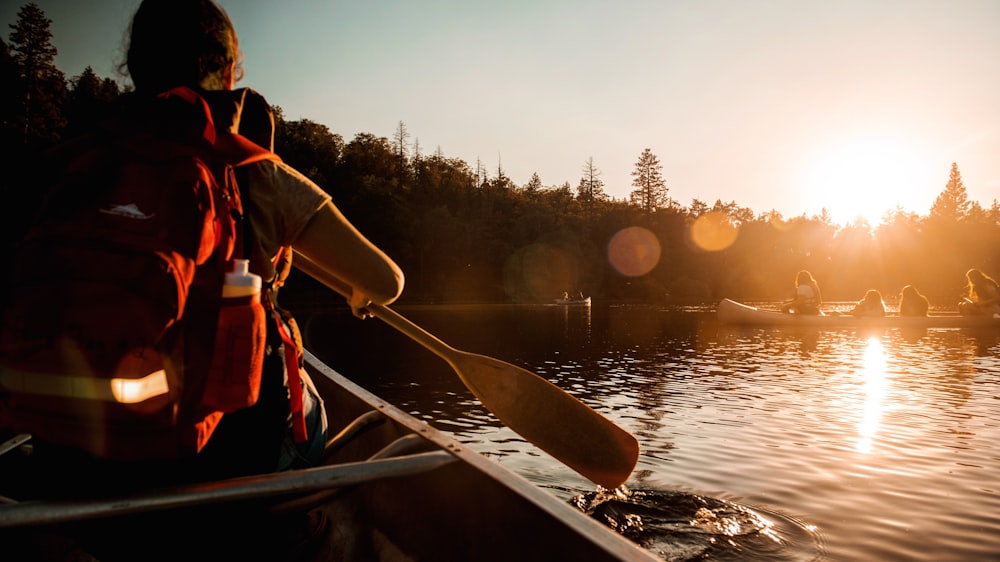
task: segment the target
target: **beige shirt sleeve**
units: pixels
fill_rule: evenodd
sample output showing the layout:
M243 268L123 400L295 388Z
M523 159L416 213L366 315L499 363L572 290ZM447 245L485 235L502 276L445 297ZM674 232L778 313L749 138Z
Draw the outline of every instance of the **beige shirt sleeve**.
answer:
M301 173L282 162L264 161L248 165L248 194L244 196L244 207L261 248L268 259L273 259L281 247L292 245L314 215L331 198L325 191Z

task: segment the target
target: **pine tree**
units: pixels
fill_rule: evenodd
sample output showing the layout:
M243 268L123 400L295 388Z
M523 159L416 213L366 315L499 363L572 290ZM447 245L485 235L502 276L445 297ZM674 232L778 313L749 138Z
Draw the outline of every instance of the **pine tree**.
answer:
M23 133L19 133L17 124L21 113L19 109L20 101L21 80L19 71L6 42L0 39L0 83L5 84L0 90L0 131L2 131L2 146L9 147L20 143ZM23 125L19 129L23 131Z
M582 171L583 175L581 178L577 191L577 198L581 201L589 205L596 201L604 201L608 199L607 194L603 191L604 183L600 178L601 172L595 165L592 157L589 157L584 166Z
M630 193L631 202L638 205L648 214L669 204L668 191L661 174L662 167L658 159L647 147L641 154L632 173L633 179L633 186L638 188Z
M949 180L944 189L937 197L930 210L930 217L955 222L959 222L968 218L970 206L966 189L963 183L956 163L952 163Z
M407 163L407 152L406 143L410 136L403 121L400 120L394 133L393 138L393 144L395 149L397 161L397 184L400 188L406 184L408 168Z
M117 83L111 79L102 79L98 77L91 67L87 66L81 74L70 80L71 88L65 113L68 122L67 129L67 135L71 135L74 131L85 130L104 116L120 95L120 89Z
M537 172L534 172L528 182L523 187L525 193L531 198L536 198L543 187L541 179Z
M66 122L62 109L67 99L67 89L65 75L55 65L54 60L57 50L52 44L51 22L36 3L28 3L19 10L17 23L11 25L10 50L20 78L18 97L23 112L15 119L25 145L44 145L59 139Z

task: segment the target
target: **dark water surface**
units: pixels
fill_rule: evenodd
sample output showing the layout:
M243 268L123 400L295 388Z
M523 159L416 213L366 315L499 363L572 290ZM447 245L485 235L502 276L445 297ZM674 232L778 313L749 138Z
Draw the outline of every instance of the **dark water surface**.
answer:
M493 356L544 376L636 435L642 450L637 468L623 490L603 491L498 424L476 401L445 362L377 320L356 321L346 311L301 318L309 349L330 365L367 388L564 499L616 526L622 533L667 560L797 560L970 562L1000 559L1000 334L951 329L906 331L882 328L874 331L728 328L717 325L712 308L679 310L636 306L579 308L499 305L473 306L396 307L397 311L458 349Z

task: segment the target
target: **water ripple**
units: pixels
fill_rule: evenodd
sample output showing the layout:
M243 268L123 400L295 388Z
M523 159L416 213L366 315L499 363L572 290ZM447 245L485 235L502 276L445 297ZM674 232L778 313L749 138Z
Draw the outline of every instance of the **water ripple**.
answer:
M439 360L397 343L398 353L380 353L392 336L380 332L376 351L358 354L365 361L344 365L344 356L328 362L383 396L569 502L583 496L597 515L668 560L902 560L918 562L975 562L996 560L1000 549L1000 334L928 329L912 333L893 330L734 329L717 326L711 313L665 311L640 307L596 307L586 315L567 315L547 309L509 307L478 316L474 309L434 313L432 308L413 315L458 348L493 355L545 376L635 435L642 449L636 470L627 483L632 495L593 502L594 485L497 423Z

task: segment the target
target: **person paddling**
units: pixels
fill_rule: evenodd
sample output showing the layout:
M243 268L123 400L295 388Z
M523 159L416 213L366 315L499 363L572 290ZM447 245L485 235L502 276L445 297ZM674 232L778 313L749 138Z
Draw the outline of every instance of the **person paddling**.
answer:
M875 289L869 289L866 293L863 299L858 302L853 308L850 314L857 317L884 316L886 312L884 302L881 293Z
M237 182L243 209L238 246L247 253L250 273L262 278L265 306L274 314L268 324L259 393L248 406L224 413L197 452L165 462L149 462L140 469L116 453L93 452L99 447L73 447L72 442L100 443L108 439L101 426L65 423L33 427L22 417L17 433L73 432L74 439L33 439L35 463L52 468L54 477L43 483L42 491L52 493L56 482L69 491L88 487L75 485L98 474L109 487L170 485L176 482L209 480L313 466L321 461L326 438L325 407L302 364L301 338L291 317L277 306L277 292L290 271L292 248L325 273L343 282L353 314L364 319L371 304L387 305L399 298L405 282L401 268L365 236L340 212L323 189L277 157L240 165ZM265 112L267 124L273 126L269 106L257 92L233 91L242 74L242 58L237 34L227 13L212 0L143 0L130 23L124 66L135 88L120 99L115 131L139 128L159 115L152 112L160 101L179 91L196 105L203 103L210 108L217 131L246 126L251 118L221 123L213 99L236 108L250 98ZM270 145L274 130L249 138L259 144ZM151 143L137 148L153 154L162 145ZM169 458L150 450L143 458ZM36 401L53 400L51 393L31 398ZM135 327L107 326L126 334ZM190 345L183 350L185 367L189 360ZM177 222L176 228L192 229L188 222ZM228 360L252 362L242 356ZM25 394L34 387L17 388ZM72 372L60 376L82 376ZM8 418L0 414L0 425ZM147 184L139 181L136 190Z
M962 315L971 316L993 315L1000 314L1000 286L996 280L975 267L966 272L967 286L966 295L959 304L959 310Z
M57 430L75 436L76 441L99 445L107 437L100 425L40 422L34 425L22 415L16 432L33 434L44 429L54 439L31 438L30 448L21 447L0 457L0 495L26 500L49 497L113 496L189 482L203 482L314 466L322 463L327 429L324 405L302 362L301 339L290 316L277 306L277 291L288 274L294 249L324 275L342 281L351 311L361 319L370 316L368 306L394 303L404 288L404 275L400 267L347 219L318 185L277 157L240 165L236 171L242 210L239 233L246 235L232 245L247 251L249 272L261 278L265 305L274 321L269 321L258 395L244 408L211 413L217 423L203 447L180 458L149 451L149 458L131 459L95 453L100 447L73 447L71 439L58 439ZM237 101L234 89L243 72L238 37L228 14L213 0L142 0L131 21L124 65L135 89L120 100L122 118L108 134L142 128L160 115L135 109L162 107L160 101L178 98L192 107L210 108L216 131L203 127L207 144L245 124L238 119L220 124L213 98L238 108L250 93L243 91ZM81 535L99 560L160 560L193 556L199 559L330 559L327 543L336 539L323 518L304 513L270 514L249 507L225 511L205 510L180 514L168 510L82 528ZM39 382L24 386L15 375L1 380L38 404L48 400L78 400L77 395L29 394L47 380L80 378L85 372L36 377ZM65 413L99 417L108 400L127 401L128 396L94 395L90 409ZM156 130L147 146L126 146L159 157ZM139 219L149 218L133 205L113 212ZM154 398L181 401L178 411L183 411L188 392ZM177 356L186 369L194 338ZM179 221L168 228L189 229L203 224ZM8 419L3 413L5 389L0 388L0 425ZM162 130L184 129L186 122L167 122ZM269 145L273 130L250 141ZM78 194L83 199L105 187L98 184ZM271 107L253 92L257 105L269 113ZM244 357L227 357L230 362L254 362ZM127 182L130 174L107 175ZM176 182L194 183L186 174ZM148 183L135 182L137 194ZM115 326L125 335L131 327ZM199 385L188 384L192 395ZM189 163L190 157L172 159Z
M785 313L813 315L821 315L819 307L822 302L821 293L818 284L809 271L802 270L797 273L796 282L795 297L792 299L783 303L780 308Z
M899 316L927 316L929 309L929 300L923 295L912 285L905 285L900 292L899 309Z

